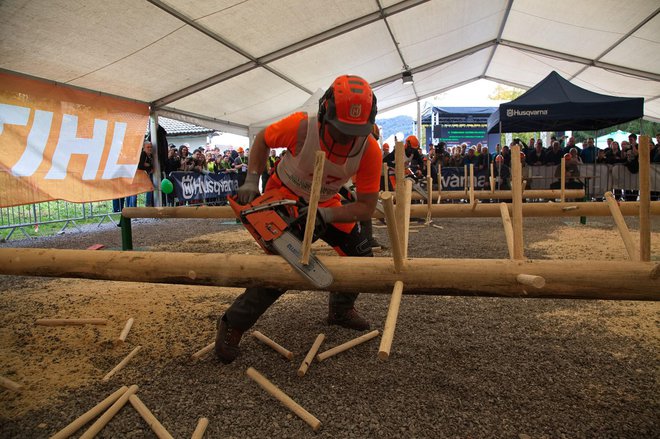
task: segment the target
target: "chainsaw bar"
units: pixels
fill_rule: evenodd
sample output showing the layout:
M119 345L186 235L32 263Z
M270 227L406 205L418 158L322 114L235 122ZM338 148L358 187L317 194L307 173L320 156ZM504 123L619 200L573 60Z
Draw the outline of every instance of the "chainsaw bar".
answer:
M303 265L300 261L302 253L302 244L298 238L289 231L285 231L280 236L269 243L275 252L281 256L297 271L318 288L323 289L332 284L333 280L333 276L319 260L314 255L310 255L309 261L309 265Z

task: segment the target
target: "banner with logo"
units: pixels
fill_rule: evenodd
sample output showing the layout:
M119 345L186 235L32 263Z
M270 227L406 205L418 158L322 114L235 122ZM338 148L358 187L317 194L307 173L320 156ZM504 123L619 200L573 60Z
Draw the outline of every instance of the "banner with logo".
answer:
M172 181L174 188L174 194L179 201L206 200L235 195L238 188L238 178L236 173L211 173L207 174L196 172L171 172L167 178Z
M136 172L148 119L149 109L147 104L97 94L45 81L0 72L0 208L60 199L73 202L86 202L112 199L152 190L152 185L145 172Z
M464 168L454 167L441 167L441 182L443 190L459 190L464 191L467 186L467 182L465 176ZM474 173L475 181L475 189L480 190L484 189L489 181L489 171L485 170L479 171L475 169Z

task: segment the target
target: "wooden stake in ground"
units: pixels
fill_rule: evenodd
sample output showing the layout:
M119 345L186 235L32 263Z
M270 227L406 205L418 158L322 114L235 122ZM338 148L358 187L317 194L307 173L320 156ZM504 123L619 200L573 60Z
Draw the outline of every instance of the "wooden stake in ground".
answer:
M138 385L132 385L102 414L80 438L81 439L93 439L121 409L128 401L130 396L136 393L138 389Z
M102 381L107 381L116 373L125 367L128 363L137 353L141 348L141 346L137 346L132 352L128 354L125 358L103 377Z
M410 218L411 202L412 190L413 182L409 179L405 179L405 189L403 203L403 227L398 229L403 230L403 235L399 235L399 238L403 240L402 247L404 258L407 258L408 252L409 233L410 227ZM399 200L397 200L397 207L399 203ZM397 221L399 219L397 216Z
M634 241L619 207L619 206L611 192L605 192L605 198L619 232L627 251L629 258L633 261L640 261L640 253Z
M325 335L321 333L318 335L309 351L303 361L297 372L298 377L303 377L308 369L325 338Z
M393 290L382 336L378 354L378 358L382 360L388 360L396 326L403 289L403 283L400 281L396 281Z
M322 151L317 151L315 155L315 162L313 179L310 191L310 197L308 205L306 224L302 245L301 256L300 262L304 265L308 265L311 252L311 247L315 225L317 209L320 196L321 187L323 182L323 177L325 157L325 153Z
M378 336L380 331L375 330L356 338L351 340L317 355L316 360L320 362L328 358L372 339Z
M213 342L208 345L193 354L192 354L191 358L195 360L198 360L213 349L215 346L215 342Z
M0 387L2 387L11 391L16 392L18 393L22 391L22 385L4 377L0 377Z
M202 439L209 423L209 419L204 417L199 419L198 423L191 437L191 439Z
M83 325L107 325L108 321L107 319L99 318L79 318L77 319L37 319L35 323L36 325L49 326L60 326Z
M513 228L507 204L505 203L500 203L500 208L503 225L510 259L514 260Z
M650 205L650 138L646 135L641 135L638 146L639 162L639 192L640 202L639 216L640 238L640 260L646 262L650 261L651 249Z
M565 161L566 163L565 157L562 157L560 167L561 165L560 172L560 191L561 189L560 196L560 202L563 203L565 202L566 186L565 188L566 182L566 174Z
M522 173L521 162L520 145L513 145L511 153L512 197L513 222L514 254L514 260L521 260L524 258L523 229L522 199Z
M247 376L256 382L261 387L272 396L276 398L290 410L311 426L314 431L318 431L321 425L321 422L277 387L255 369L251 367L246 370Z
M252 331L252 335L259 340L279 353L287 359L292 361L294 354L263 334L258 331Z
M122 344L126 341L127 336L131 329L134 322L134 318L132 317L127 320L127 321L117 340L117 344Z
M392 254L395 271L397 274L401 271L404 265L404 259L403 252L401 248L401 241L398 234L397 220L391 193L389 192L383 192L380 196L383 206L385 215L388 234L392 250Z
M128 390L128 386L123 386L117 390L91 409L76 419L64 428L50 438L51 439L65 439L72 435L88 422L93 419L110 406Z
M388 163L383 163L383 167L382 171L384 192L388 192L389 190L389 168L387 164Z
M159 439L173 439L173 437L163 426L143 402L139 398L136 394L132 394L129 398L130 402L136 410L146 422Z

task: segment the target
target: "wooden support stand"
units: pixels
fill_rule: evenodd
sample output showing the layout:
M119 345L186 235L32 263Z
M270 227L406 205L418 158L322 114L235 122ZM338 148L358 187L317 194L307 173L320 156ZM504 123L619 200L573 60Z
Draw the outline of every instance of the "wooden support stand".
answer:
M520 145L513 145L511 152L511 162L512 190L513 194L512 198L513 216L512 220L513 230L513 241L514 255L513 259L520 260L524 259L523 228L522 190L522 172L520 154Z
M392 194L389 192L383 192L380 196L385 213L388 234L392 250L392 255L395 273L398 273L404 268L404 259L403 252L401 248L401 241L398 234L397 220L395 214L392 198Z
M629 257L633 261L640 261L640 253L633 239L618 205L612 193L610 192L605 192L605 198L620 235L623 241Z
M317 355L317 361L321 362L328 358L372 339L379 335L379 330L375 330L368 333L347 342L326 351Z
M385 360L389 358L392 343L396 326L403 289L403 283L400 281L395 282L385 323L378 354L378 359Z
M305 375L307 371L318 351L325 338L325 335L321 333L317 337L298 370L297 375L301 377Z
M260 332L258 331L253 331L252 335L260 341L270 347L277 352L287 359L292 361L294 354Z
M508 209L506 203L500 203L500 208L501 214L505 235L508 251L510 259L514 259L514 247L513 228L511 220Z
M287 408L293 412L309 425L314 431L318 431L321 426L321 422L314 416L292 399L255 369L251 367L246 370L247 376L253 380L268 393L279 401Z

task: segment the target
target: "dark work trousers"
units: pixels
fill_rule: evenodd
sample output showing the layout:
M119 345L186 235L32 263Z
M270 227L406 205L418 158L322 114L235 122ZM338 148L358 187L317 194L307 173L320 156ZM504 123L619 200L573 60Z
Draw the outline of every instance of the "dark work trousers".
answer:
M223 318L232 327L245 331L252 327L260 317L286 290L260 287L250 287L234 301L232 305L227 309ZM356 224L348 234L330 225L320 237L324 241L334 248L339 248L339 252L347 256L372 257L373 253L370 245L360 226ZM349 309L353 307L359 293L329 293L329 306L335 310Z

